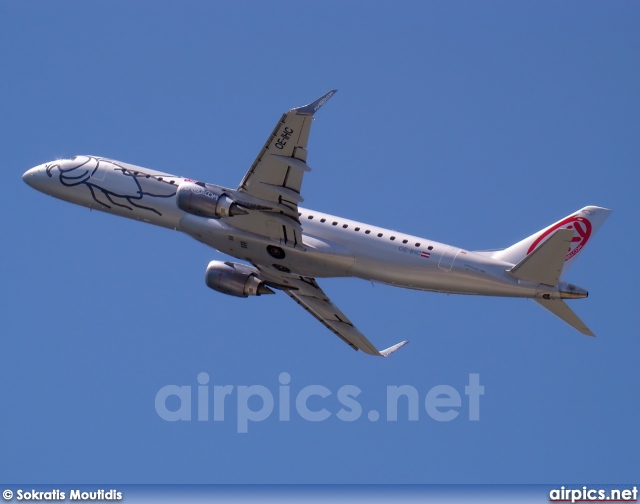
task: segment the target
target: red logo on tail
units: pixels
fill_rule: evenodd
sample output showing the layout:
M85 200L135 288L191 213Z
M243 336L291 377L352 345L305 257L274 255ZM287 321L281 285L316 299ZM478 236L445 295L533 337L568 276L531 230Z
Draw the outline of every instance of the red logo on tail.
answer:
M527 256L547 237L555 231L562 228L575 230L573 238L567 255L565 261L567 261L576 255L586 244L592 232L592 225L588 219L574 215L561 221L547 230L539 236L534 241L527 252Z

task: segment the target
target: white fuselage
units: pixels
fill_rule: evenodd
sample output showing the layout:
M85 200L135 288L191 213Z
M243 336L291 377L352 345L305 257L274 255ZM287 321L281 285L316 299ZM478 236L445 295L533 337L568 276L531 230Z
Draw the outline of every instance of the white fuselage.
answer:
M451 293L520 297L556 296L561 286L553 287L518 280L507 272L514 264L494 259L487 254L469 251L430 240L307 209L299 208L299 217L303 230L303 246L294 248L284 246L259 234L242 230L241 220L249 217L243 215L214 219L193 215L178 208L175 197L178 186L192 181L188 179L116 161L101 160L99 171L88 165L81 165L72 159L53 162L35 167L24 174L23 179L34 188L61 199L91 208L181 231L226 254L254 264L277 265L297 274L314 277L356 277L406 288ZM276 260L267 253L266 246L275 244L286 249L286 257ZM224 189L230 196L237 191Z

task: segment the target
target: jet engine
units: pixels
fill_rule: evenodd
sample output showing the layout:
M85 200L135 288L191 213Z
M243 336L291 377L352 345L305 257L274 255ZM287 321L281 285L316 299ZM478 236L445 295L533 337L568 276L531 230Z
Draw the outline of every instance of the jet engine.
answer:
M245 265L231 262L211 261L207 268L205 276L205 282L208 287L219 292L230 295L240 297L257 296L265 294L274 294L274 291L264 284L264 282L258 278L256 269Z
M237 202L228 196L222 188L201 183L185 182L178 187L176 199L177 205L180 209L191 214L208 218L215 218L228 217L238 215L246 215L248 212L239 207Z

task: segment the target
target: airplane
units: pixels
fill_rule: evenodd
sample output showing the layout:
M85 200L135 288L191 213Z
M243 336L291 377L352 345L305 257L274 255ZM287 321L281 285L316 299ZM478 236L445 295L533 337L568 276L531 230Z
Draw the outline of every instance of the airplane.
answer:
M305 173L309 172L307 144L314 115L337 91L331 90L310 104L290 110L282 115L263 148L235 190L98 156L81 155L40 164L26 171L22 178L30 186L48 195L86 207L180 231L221 252L247 263L211 260L204 274L207 287L222 293L243 298L284 292L353 349L372 355L387 357L408 342L404 341L379 351L329 298L317 283L316 278L337 277L354 277L410 289L455 294L530 298L584 334L593 336L592 332L563 300L588 297L587 290L560 280L612 211L598 206L586 206L507 248L487 251L474 251L300 207L302 183Z

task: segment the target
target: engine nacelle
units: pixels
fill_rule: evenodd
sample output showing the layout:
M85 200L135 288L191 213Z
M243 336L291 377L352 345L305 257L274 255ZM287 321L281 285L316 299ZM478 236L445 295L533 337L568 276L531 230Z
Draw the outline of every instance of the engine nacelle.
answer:
M247 215L246 211L238 207L238 204L225 193L223 189L219 187L190 182L185 182L178 187L176 198L177 206L182 210L191 214L208 218L215 218L228 217L236 215Z
M208 287L219 292L230 295L240 297L256 296L266 294L274 294L274 291L265 285L263 281L258 278L258 273L255 269L245 265L231 262L211 261L207 268L205 276L205 282Z

